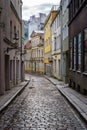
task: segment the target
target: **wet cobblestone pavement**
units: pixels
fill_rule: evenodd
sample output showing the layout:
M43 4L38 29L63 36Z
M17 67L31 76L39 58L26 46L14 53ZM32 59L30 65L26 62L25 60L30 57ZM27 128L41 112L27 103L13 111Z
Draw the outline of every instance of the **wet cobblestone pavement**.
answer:
M64 98L59 92L56 87L43 77L35 76L31 76L31 80L29 84L25 89L12 103L3 113L4 114L0 115L0 130L85 130L87 129L84 125L82 121L80 120L72 109L71 107Z

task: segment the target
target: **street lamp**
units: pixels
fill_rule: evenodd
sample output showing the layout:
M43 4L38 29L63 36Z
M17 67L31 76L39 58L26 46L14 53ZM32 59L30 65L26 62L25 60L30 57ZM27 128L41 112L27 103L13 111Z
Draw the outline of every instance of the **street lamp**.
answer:
M7 53L12 50L15 49L19 49L18 46L18 41L19 39L16 33L15 34L15 35L13 39L14 41L13 40L14 47L7 47L7 49L3 52L7 52Z
M17 35L17 34L16 32L13 39L14 40L13 43L15 44L19 44L17 42L19 39Z

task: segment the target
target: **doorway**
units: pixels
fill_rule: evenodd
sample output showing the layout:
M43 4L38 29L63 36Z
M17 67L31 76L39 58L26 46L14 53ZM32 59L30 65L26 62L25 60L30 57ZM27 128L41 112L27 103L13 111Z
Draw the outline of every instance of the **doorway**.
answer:
M10 76L9 71L10 73L9 68L10 62L9 58L10 60L9 55L5 55L5 90L9 90L10 88Z

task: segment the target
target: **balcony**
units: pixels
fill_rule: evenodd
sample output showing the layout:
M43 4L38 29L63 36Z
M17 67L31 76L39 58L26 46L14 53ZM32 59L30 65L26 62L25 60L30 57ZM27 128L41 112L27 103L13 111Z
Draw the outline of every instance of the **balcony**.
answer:
M52 57L48 57L48 60L50 63L53 62L53 58Z

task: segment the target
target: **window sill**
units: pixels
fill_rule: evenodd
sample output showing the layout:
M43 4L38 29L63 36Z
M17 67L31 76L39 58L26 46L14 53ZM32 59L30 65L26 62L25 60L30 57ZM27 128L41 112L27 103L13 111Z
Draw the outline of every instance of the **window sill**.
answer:
M78 69L77 73L81 73L80 69L79 71Z
M74 72L77 70L73 69L71 70Z
M74 69L69 68L71 69L68 70L75 72L77 71Z
M83 72L82 74L87 76L87 72Z

